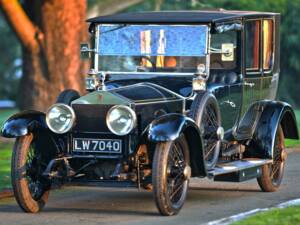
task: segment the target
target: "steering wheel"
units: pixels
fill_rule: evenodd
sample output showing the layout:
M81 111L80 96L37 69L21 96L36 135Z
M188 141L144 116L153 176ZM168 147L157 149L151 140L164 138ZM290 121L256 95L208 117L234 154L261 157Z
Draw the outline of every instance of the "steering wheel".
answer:
M141 58L143 58L150 62L152 67L153 68L149 71L153 72L156 71L157 67L155 62L148 56L141 56Z

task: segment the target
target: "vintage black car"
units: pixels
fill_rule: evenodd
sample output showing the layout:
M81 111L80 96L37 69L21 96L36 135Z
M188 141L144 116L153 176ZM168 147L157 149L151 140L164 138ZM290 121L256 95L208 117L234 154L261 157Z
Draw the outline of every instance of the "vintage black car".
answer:
M182 207L186 198L190 177L207 177L216 181L239 182L255 178L263 191L273 192L279 188L283 175L287 155L284 149L284 138L298 139L298 132L293 110L289 104L275 100L279 78L279 44L280 40L279 29L280 15L275 13L215 10L216 11L178 11L131 13L97 17L90 19L91 47L87 44L81 44L81 53L83 57L92 57L91 68L86 78L86 94L81 96L74 90L65 90L58 97L57 102L49 108L47 112L25 111L18 113L7 120L2 129L2 137L16 137L12 161L12 183L16 200L25 212L39 212L46 203L51 186L64 184L130 187L152 191L159 212L163 215L173 215L178 213Z

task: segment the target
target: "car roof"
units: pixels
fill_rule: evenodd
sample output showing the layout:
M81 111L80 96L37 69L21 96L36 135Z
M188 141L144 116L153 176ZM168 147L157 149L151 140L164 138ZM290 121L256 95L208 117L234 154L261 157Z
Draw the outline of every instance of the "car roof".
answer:
M158 11L138 12L124 13L104 16L100 16L93 18L88 19L87 22L96 23L112 23L110 24L119 23L212 23L226 21L235 19L239 19L245 17L262 17L280 15L277 13L264 12L244 11L231 11L221 9L217 10L212 10L190 11Z

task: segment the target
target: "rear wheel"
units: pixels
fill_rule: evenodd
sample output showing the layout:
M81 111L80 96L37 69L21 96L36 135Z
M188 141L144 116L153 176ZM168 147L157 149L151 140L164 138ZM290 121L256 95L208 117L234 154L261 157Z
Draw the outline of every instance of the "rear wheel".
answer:
M43 160L40 154L35 147L33 133L25 136L19 137L16 140L13 151L11 172L12 174L12 185L15 197L19 205L25 212L32 213L36 213L42 210L48 199L49 192L50 188L50 182L43 177L42 174L47 165Z
M272 192L277 191L282 181L284 170L287 155L285 151L284 140L284 134L281 126L279 124L276 134L273 151L273 162L272 164L264 165L262 169L262 176L257 179L259 185L262 190L263 191L268 192Z
M162 215L169 216L174 215L178 213L182 207L185 201L187 194L189 179L191 174L191 170L189 164L189 155L188 146L185 138L186 137L182 136L174 141L158 143L156 147L154 156L153 160L152 175L153 190L155 202L157 207L159 211Z
M221 144L222 135L223 130L221 126L221 116L218 104L216 99L211 93L203 91L198 93L193 102L191 106L190 114L189 114L192 119L194 119L200 130L203 141L204 153L204 158L206 165L207 170L212 170L217 162L220 150Z

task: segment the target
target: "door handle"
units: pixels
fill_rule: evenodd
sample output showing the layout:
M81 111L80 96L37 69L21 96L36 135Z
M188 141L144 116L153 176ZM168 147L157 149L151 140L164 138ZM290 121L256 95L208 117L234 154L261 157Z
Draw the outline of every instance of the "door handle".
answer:
M255 85L255 83L249 82L245 82L243 83L245 86L254 87Z
M225 100L227 101L223 101L221 104L221 105L226 104L230 105L233 109L234 108L236 107L236 104L233 102L229 100Z

